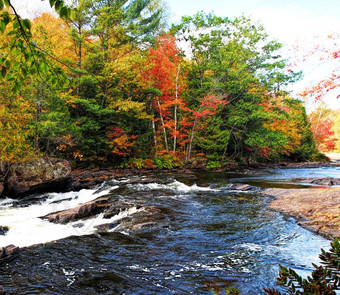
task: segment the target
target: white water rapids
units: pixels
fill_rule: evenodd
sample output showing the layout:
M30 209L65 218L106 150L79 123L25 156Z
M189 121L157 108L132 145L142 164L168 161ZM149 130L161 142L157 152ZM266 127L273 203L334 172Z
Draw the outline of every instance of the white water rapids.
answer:
M95 225L112 222L122 218L129 214L135 213L137 209L134 207L115 216L110 219L104 219L102 213L92 218L81 220L81 228L77 225L80 221L71 222L66 224L57 224L38 218L50 213L73 208L85 202L90 201L108 193L108 189L97 194L95 190L88 189L77 192L59 193L61 194L53 193L49 194L47 200L37 204L33 204L26 207L17 207L12 205L14 200L8 199L0 201L0 224L9 227L9 232L5 235L0 237L0 247L6 246L12 244L20 247L49 242L65 238L71 236L78 236L91 234L96 231Z
M103 217L103 213L93 217L64 224L53 223L39 218L50 213L70 209L75 207L83 203L90 201L107 194L114 189L120 188L117 184L105 190L85 189L78 192L58 193L53 193L47 194L47 199L30 205L21 207L17 205L15 200L9 199L0 200L0 225L10 228L6 235L0 236L0 248L12 244L21 247L50 242L65 238L72 236L79 236L93 234L97 230L96 226L107 223L111 223L132 214L136 213L139 209L133 207L116 215L109 219ZM147 189L151 190L164 189L170 189L185 193L193 191L216 191L207 187L198 187L197 185L189 186L177 181L165 185L156 183L133 185L134 189L139 190ZM116 183L124 183L124 180Z

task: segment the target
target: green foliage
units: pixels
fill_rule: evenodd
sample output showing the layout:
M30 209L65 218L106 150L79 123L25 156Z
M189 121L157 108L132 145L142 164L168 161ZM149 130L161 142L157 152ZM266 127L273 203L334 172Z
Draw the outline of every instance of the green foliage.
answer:
M60 88L68 83L68 79L66 75L43 50L42 51L32 39L31 26L30 20L21 18L16 11L14 6L8 1L0 0L0 11L2 11L0 17L0 33L7 44L1 46L7 50L0 52L0 78L7 82L12 82L12 92L18 92L20 88L24 86L28 77L35 76L42 82L50 85L56 88ZM61 17L69 18L71 15L71 9L66 6L62 0L50 0L50 5L55 8ZM4 10L4 3L7 8L8 10ZM11 9L13 14L8 13Z
M159 34L164 25L164 9L160 0L142 0L122 1L80 0L77 7L71 9L61 0L50 0L50 4L66 21L55 22L53 26L35 26L34 22L21 18L8 0L0 0L0 87L9 88L12 97L18 97L20 105L25 105L20 138L23 147L27 150L87 161L103 161L122 167L170 169L183 166L183 161L210 169L221 167L228 159L248 163L285 159L302 160L318 159L323 156L317 153L306 115L302 106L288 99L284 102L276 102L277 98L286 96L281 87L300 78L299 74L284 71L287 62L276 53L282 45L269 39L262 27L243 17L232 20L209 14L199 13L191 17L184 17L181 24L172 27L171 32L178 38L168 34ZM3 126L17 126L6 122L18 118L18 108L6 101L5 108L0 104L3 118L7 120ZM186 61L176 46L176 41L186 41L192 58ZM15 140L6 133L10 141L3 149L10 156L9 149L14 150ZM289 132L280 127L280 121L288 125ZM59 25L61 29L51 37Z
M208 169L213 169L220 168L221 166L221 162L219 161L210 161L212 160L208 161L207 160L206 169L210 170Z
M170 169L177 168L183 166L183 164L177 156L172 154L163 154L165 155L160 155L155 158L154 160L154 164L155 164L157 168L162 169Z
M288 294L319 295L336 295L335 290L340 290L340 239L338 238L331 243L331 248L328 252L321 248L321 254L319 255L321 262L320 266L313 264L314 269L309 277L303 278L292 269L288 269L284 266L280 266L280 271L279 276L277 279L277 283L287 289ZM265 293L269 295L281 295L283 294L274 289L264 289Z

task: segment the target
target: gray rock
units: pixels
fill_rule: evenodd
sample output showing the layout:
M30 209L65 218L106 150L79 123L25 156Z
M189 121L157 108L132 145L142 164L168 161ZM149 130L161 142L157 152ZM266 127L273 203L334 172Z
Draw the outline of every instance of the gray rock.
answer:
M254 189L255 188L247 184L235 183L233 184L229 187L230 190L245 191L250 191Z
M45 219L51 222L60 223L66 223L72 221L74 221L98 214L102 212L110 207L110 202L109 204L110 195L105 197L100 197L96 199L82 204L74 208L51 213L39 218Z
M0 287L0 295L6 295L7 293L5 289L1 286Z

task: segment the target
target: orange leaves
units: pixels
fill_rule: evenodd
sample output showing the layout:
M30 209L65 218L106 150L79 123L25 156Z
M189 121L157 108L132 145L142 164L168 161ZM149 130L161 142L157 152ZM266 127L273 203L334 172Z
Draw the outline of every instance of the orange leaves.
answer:
M186 74L183 70L183 60L177 47L175 37L169 34L160 35L154 47L148 50L148 58L149 68L144 71L144 78L147 82L150 88L158 89L159 93L152 98L151 105L156 115L152 122L160 126L154 127L154 138L156 147L156 150L162 148L164 143L165 148L169 153L169 139L172 139L173 143L172 151L176 151L177 146L183 146L183 142L179 141L183 139L183 133L186 133L181 123L187 114L188 110L187 106L182 94L186 86Z
M334 122L328 111L320 107L314 112L309 115L309 120L310 120L313 137L319 151L324 152L332 152L335 148L337 139L333 130Z
M54 16L48 13L45 13L38 17L33 20L33 35L38 46L50 53L54 56L59 59L74 59L74 50L73 46L72 41L69 35L69 28L66 22L62 19Z
M109 127L110 131L107 135L109 139L108 144L111 148L111 152L116 156L126 157L130 155L131 150L130 148L134 145L135 141L133 140L138 136L135 136L131 135L130 137L126 134L122 128L118 127Z
M177 68L182 59L179 55L179 50L176 45L176 41L174 37L169 34L164 35L159 37L155 45L155 47L150 49L148 53L149 60L151 67L146 73L146 79L152 83L154 87L160 90L165 95L171 95L175 89L175 85L174 85L177 72Z

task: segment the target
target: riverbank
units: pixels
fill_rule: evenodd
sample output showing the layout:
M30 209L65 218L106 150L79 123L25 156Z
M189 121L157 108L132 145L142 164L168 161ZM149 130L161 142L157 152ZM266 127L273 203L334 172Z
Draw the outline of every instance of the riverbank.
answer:
M329 238L340 236L340 188L329 188L333 185L340 186L340 179L324 178L316 178L314 179L299 179L300 182L308 183L315 185L323 186L325 188L297 189L267 189L262 192L266 195L275 197L275 199L270 207L286 215L291 216L297 219L300 225L313 231ZM67 163L61 162L47 164L52 173L46 173L45 168L38 172L34 172L34 178L31 169L23 169L28 171L26 175L30 182L22 181L24 173L18 169L15 170L15 176L8 177L9 180L14 179L13 183L17 183L17 186L11 185L18 191L22 190L23 194L17 194L18 197L26 197L29 192L46 191L66 191L78 191L82 189L89 189L114 178L123 177L132 177L140 175L152 175L156 173L167 174L180 173L182 177L190 179L196 178L195 173L205 171L201 168L180 168L168 170L159 170L153 169L149 170L131 169L103 169L99 168L88 170L72 170L68 168ZM243 166L231 164L220 169L212 170L216 172L241 171L246 172L255 169L289 169L331 167L339 167L340 163L324 162L291 163L282 162L280 163L270 163L247 166ZM40 175L44 176L45 181L42 182ZM27 183L27 188L22 185ZM7 195L14 198L15 195Z
M340 236L340 187L323 187L321 188L291 189L270 188L264 190L262 193L276 198L271 202L270 207L275 210L280 212L285 215L295 218L301 226L327 238L332 239Z

